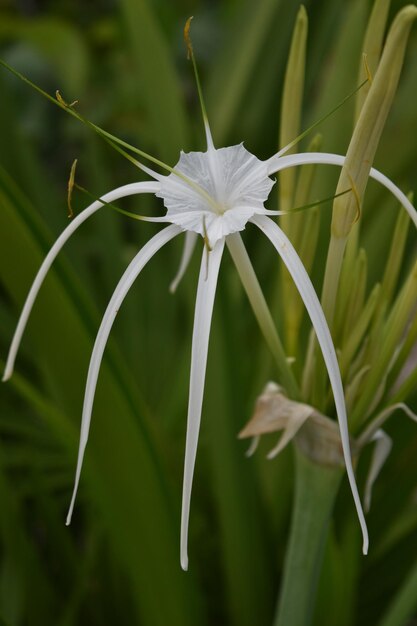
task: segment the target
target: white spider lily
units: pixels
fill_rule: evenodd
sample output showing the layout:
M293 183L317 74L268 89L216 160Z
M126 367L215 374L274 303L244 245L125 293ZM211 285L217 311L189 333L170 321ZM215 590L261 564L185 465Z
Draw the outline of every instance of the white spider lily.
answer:
M333 392L340 431L344 460L363 535L363 553L368 551L368 534L352 466L344 395L337 358L327 323L315 291L299 257L286 235L270 217L281 212L267 210L264 205L275 181L269 176L285 169L304 164L325 164L343 166L345 158L336 154L307 153L284 156L285 148L266 161L261 161L240 145L215 149L201 98L207 141L207 152L181 153L179 162L174 169L142 153L171 172L164 176L135 161L135 163L155 180L122 186L112 191L93 203L75 218L60 236L46 257L35 279L23 308L10 348L3 379L7 380L12 375L15 359L28 318L41 285L55 258L67 240L84 221L103 206L120 198L149 192L162 200L167 210L165 216L144 219L171 224L157 234L139 251L126 270L114 291L102 320L92 352L86 385L75 483L67 520L70 524L89 432L96 386L104 350L116 315L135 279L158 250L180 233L186 232L186 243L179 271L170 288L175 289L186 268L199 235L204 243L196 300L192 346L181 521L181 566L186 570L188 566L187 541L191 493L201 416L211 320L217 282L224 246L228 247L263 333L273 353L282 358L283 351L267 306L240 234L249 222L263 232L278 252L292 277L308 311L322 351ZM372 168L369 175L390 190L403 206L417 226L417 218L413 207L405 195L384 175ZM295 378L288 366L286 380L282 380L287 392L299 395ZM73 111L60 101L59 105L78 117ZM197 85L201 96L201 92L196 71ZM105 138L112 137L103 131Z
M115 317L126 295L142 269L158 250L181 232L200 234L204 241L202 260L197 292L192 349L183 492L181 532L181 564L184 570L188 567L187 540L191 490L197 447L203 396L210 326L218 274L225 242L228 246L258 318L261 314L256 309L262 302L256 281L247 270L247 253L239 234L250 221L266 235L281 257L292 276L308 311L323 353L333 391L343 446L344 458L350 484L363 534L363 552L367 553L368 535L352 467L344 396L337 359L328 327L316 294L309 278L296 252L285 234L268 215L277 213L263 208L274 182L268 175L289 167L302 164L323 163L342 166L345 158L334 154L309 153L274 157L266 161L259 160L240 145L215 150L207 125L208 147L206 152L182 153L174 172L165 177L152 171L155 181L132 184L117 188L89 206L73 220L60 236L46 257L29 292L10 348L3 380L7 380L12 375L16 354L32 307L43 280L55 258L67 240L82 223L108 202L134 194L151 193L162 199L167 209L165 217L149 219L172 224L156 235L140 250L128 267L115 290L104 315L92 353L86 386L75 485L67 520L70 524L89 430L95 390L103 353ZM388 188L402 204L416 224L415 211L405 195L381 173L372 168L371 176ZM194 236L188 243L185 262L194 243Z

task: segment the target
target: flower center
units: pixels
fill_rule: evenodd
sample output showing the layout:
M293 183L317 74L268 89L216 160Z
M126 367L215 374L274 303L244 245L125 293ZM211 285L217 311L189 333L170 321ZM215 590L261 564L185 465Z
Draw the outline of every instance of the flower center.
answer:
M250 153L241 145L218 149L210 148L205 152L182 153L173 173L163 179L160 192L155 195L162 198L167 211L167 217L174 223L179 225L185 230L191 230L209 238L210 244L214 245L219 239L233 232L243 230L247 222L253 215L264 211L264 204L274 183L269 177L265 163Z

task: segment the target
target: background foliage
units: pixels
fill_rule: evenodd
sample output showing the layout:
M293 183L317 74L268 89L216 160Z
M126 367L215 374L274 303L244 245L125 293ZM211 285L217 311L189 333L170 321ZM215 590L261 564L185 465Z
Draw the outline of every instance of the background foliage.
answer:
M193 305L198 267L196 259L174 298L167 291L181 253L181 242L173 243L153 260L126 301L114 327L100 378L86 465L72 527L63 526L74 474L79 422L89 354L105 306L127 262L156 229L154 225L133 222L105 208L76 234L45 283L29 324L13 380L0 389L0 615L6 625L141 624L148 626L205 624L270 625L278 593L290 516L292 492L292 457L290 449L272 462L264 460L270 439L250 461L244 457L246 443L235 439L266 380L277 376L234 271L226 257L216 302L190 529L190 572L184 575L179 566L179 516ZM247 148L264 159L277 149L281 89L297 4L286 0L240 1L97 0L3 1L0 5L0 44L2 57L52 94L58 87L67 101L79 99L79 108L87 118L174 165L180 149L202 149L204 141L194 83L183 45L182 29L187 16L194 14L193 37L216 145L229 145L244 140ZM142 175L87 130L6 73L0 72L0 353L4 360L24 297L45 252L67 223L66 188L70 165L78 157L78 181L97 196L115 186L136 180ZM406 624L414 607L383 621L394 601L408 589L417 594L417 432L414 425L397 415L388 428L396 444L377 484L369 520L371 548L368 558L361 557L359 533L351 499L343 488L338 500L320 580L315 625ZM303 118L304 127L325 113L356 86L363 35L371 4L362 0L324 0L305 3L310 19ZM416 144L417 34L414 29L397 97L375 163L406 191L416 191ZM368 253L370 286L380 274L396 215L396 204L377 186L370 183L364 212L363 243ZM352 128L354 101L350 102L322 125L323 150L345 152ZM267 296L275 293L280 268L271 249L249 232L245 235ZM313 271L315 286L320 289L331 211L324 207ZM338 174L326 168L316 174L316 192L321 198L333 194ZM124 200L126 208L152 213L160 210L154 199ZM369 459L365 454L358 469L361 487ZM409 266L415 246L412 232L404 268ZM74 201L77 211L88 203L79 193ZM275 318L280 326L280 302L275 303ZM309 327L305 319L301 333L306 339ZM392 15L403 4L392 2Z

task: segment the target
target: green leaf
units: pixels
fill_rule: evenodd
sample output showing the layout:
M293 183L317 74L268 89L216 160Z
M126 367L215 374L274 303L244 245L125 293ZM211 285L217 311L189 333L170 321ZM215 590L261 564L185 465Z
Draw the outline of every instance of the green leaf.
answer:
M236 19L234 25L230 25L224 49L220 51L217 63L211 77L208 87L208 113L214 137L216 143L222 143L230 130L232 124L236 117L245 92L249 84L262 48L272 23L282 8L280 0L261 0L257 3L247 2L242 12L240 7L239 14Z
M171 54L147 0L122 0L121 5L124 17L126 31L129 39L136 75L134 79L146 104L147 113L152 129L152 135L160 158L167 163L177 163L180 149L186 149L188 145L188 131L183 99Z
M417 596L416 592L417 582L417 564L414 564L411 568L404 582L388 608L386 615L382 619L378 626L404 626L413 615L417 607Z
M44 566L34 545L26 530L25 513L17 495L15 486L6 476L3 471L3 442L0 448L0 498L2 503L0 515L0 537L2 548L2 561L0 571L0 604L3 616L12 624L19 623L28 610L35 621L50 621L53 617L52 612L54 604L51 600L54 596L50 582L47 577ZM36 589L32 584L36 579Z

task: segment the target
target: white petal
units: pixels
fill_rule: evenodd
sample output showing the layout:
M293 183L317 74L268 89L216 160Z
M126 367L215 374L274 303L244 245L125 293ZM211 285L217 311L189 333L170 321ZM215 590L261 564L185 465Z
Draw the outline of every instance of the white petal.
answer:
M180 160L174 169L194 184L191 184L174 173L161 180L161 189L157 195L162 198L167 209L167 217L171 218L173 223L179 224L178 217L181 213L187 214L187 220L180 223L183 228L203 234L203 226L202 215L208 216L206 226L211 244L215 244L216 240L232 232L242 230L253 213L264 210L263 204L267 198L274 183L268 176L266 164L248 152L241 144L217 150L211 148L206 152L181 153Z
M207 210L198 212L194 211L181 212L168 214L162 217L141 217L144 221L157 222L167 222L175 224L179 226L186 231L191 231L209 240L210 247L214 247L217 242L228 235L244 229L249 219L253 216L256 211L252 208L231 209L223 214L219 215ZM259 210L259 213L265 214L265 211Z
M366 513L370 510L373 486L386 460L390 453L392 446L392 439L383 431L378 429L374 434L371 440L375 445L371 463L365 486L364 503Z
M100 326L95 342L90 361L85 392L83 408L80 439L74 488L66 521L66 525L70 524L76 496L83 462L84 454L88 438L93 404L96 386L104 350L115 318L122 303L133 283L143 268L159 249L181 232L178 227L171 225L154 236L137 254L126 269L115 290L107 307Z
M187 269L191 259L197 240L197 234L191 231L187 231L185 235L185 240L182 254L179 267L177 272L169 287L169 291L174 294Z
M345 161L345 156L328 153L302 153L298 154L280 157L275 155L265 162L266 163L269 175L290 167L311 164L325 164L330 165L343 166ZM417 212L415 208L404 193L386 176L374 168L370 169L370 177L380 183L390 191L402 205L417 228Z
M257 207L263 206L275 182L268 177L267 170L264 162L260 160L244 148L243 144L238 145L218 150L218 154L223 176L226 200L233 204L250 204Z
M193 477L197 448L201 416L210 329L219 269L224 247L224 240L220 240L210 253L205 245L202 259L197 292L193 332L189 396L184 470L181 524L181 566L183 570L188 570L188 555L187 551L190 504Z
M215 150L214 144L211 131L208 120L204 118L204 125L206 137L207 145L207 150Z
M46 256L37 274L28 294L17 325L8 354L5 370L2 380L6 381L12 376L15 360L24 331L31 311L36 298L44 280L54 260L66 242L82 223L92 215L99 209L105 205L101 201L95 201L72 220L65 230L60 235ZM160 183L150 182L142 182L125 185L113 190L103 196L104 202L111 202L120 198L132 195L144 193L156 193L160 187Z
M280 255L292 277L309 314L324 358L333 392L338 420L346 468L351 489L363 535L363 553L367 553L369 540L366 524L358 492L352 465L344 395L337 358L328 326L319 301L309 277L290 241L276 223L266 216L256 215L250 220L255 224L265 233Z

